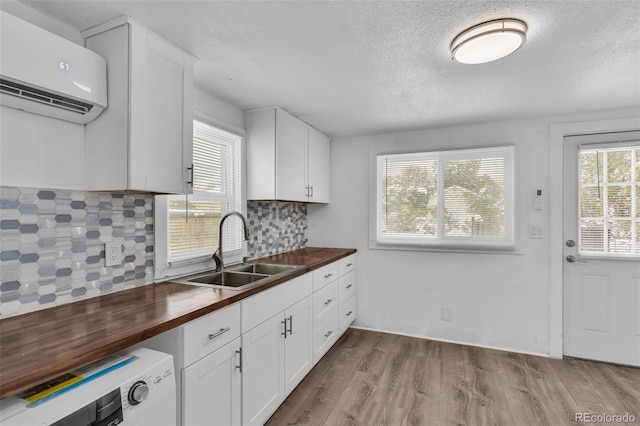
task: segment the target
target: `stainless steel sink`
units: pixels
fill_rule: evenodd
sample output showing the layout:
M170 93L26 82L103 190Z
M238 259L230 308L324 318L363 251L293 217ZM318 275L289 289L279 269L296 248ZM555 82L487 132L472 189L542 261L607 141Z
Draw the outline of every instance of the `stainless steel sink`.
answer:
M259 263L254 263L231 267L223 272L207 272L172 280L174 282L185 284L207 286L232 290L242 290L257 285L263 280L273 276L281 274L299 267L297 266Z
M255 283L255 282L269 277L269 275L248 273L240 273L228 271L223 272L217 272L209 273L191 278L187 280L188 282L206 284L240 289L247 285Z
M271 275L275 275L295 269L298 266L284 265L275 264L257 263L253 263L229 268L230 271L239 272L243 272L257 274Z

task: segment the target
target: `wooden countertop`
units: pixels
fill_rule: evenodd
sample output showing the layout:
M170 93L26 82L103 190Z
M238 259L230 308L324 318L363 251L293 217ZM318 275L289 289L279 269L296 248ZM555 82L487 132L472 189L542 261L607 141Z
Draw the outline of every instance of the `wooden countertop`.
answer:
M354 253L355 249L315 248L310 247L259 259L260 262L302 266L294 270L266 280L258 286L242 291L219 289L166 282L156 283L75 302L0 320L0 398L8 397L125 348L295 277Z

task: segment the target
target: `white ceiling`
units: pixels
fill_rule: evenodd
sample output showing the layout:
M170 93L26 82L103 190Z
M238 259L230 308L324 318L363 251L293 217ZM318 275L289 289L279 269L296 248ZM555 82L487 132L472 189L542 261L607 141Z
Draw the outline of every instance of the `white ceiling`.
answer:
M242 109L273 105L280 106L332 136L357 135L500 120L640 106L640 1L576 1L365 1L226 1L22 0L29 5L82 30L125 13L200 58L194 69L197 87ZM530 26L526 46L503 60L481 65L463 65L450 60L449 46L455 35L471 25L505 16L524 20Z

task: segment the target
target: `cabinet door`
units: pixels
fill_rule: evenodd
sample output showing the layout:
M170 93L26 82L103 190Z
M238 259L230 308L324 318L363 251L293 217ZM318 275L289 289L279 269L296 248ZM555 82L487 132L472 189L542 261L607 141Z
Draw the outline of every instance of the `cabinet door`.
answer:
M217 425L224 426L241 424L241 384L240 361L241 339L238 338L214 352L187 368L183 369L182 381L183 394L183 425L188 426L196 426Z
M285 391L287 396L291 392L313 367L312 310L312 299L309 295L308 297L289 308L284 312L287 329L287 336L284 342L285 348Z
M243 359L242 386L242 425L261 425L266 421L282 402L285 396L284 376L284 315L281 313L242 335Z
M308 185L311 187L309 201L317 203L328 203L330 198L329 194L330 180L330 139L326 136L310 126L308 132L308 153L307 157L308 165Z
M185 123L184 109L189 107L184 102L186 70L184 64L186 55L159 37L136 26L132 26L131 59L131 87L130 112L131 116L129 157L130 177L130 187L134 189L143 189L151 191L181 193L185 191L183 156L185 152L183 145L184 141L184 126L192 126L192 121Z
M306 194L305 154L305 150L307 135L307 125L303 122L283 111L278 109L276 115L276 199L290 201L308 201Z

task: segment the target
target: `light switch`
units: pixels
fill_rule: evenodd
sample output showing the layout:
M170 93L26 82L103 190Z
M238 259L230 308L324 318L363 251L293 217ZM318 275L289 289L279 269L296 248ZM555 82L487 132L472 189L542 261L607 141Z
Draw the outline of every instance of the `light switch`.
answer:
M529 237L532 238L544 238L543 232L543 228L541 226L533 225L529 225Z

